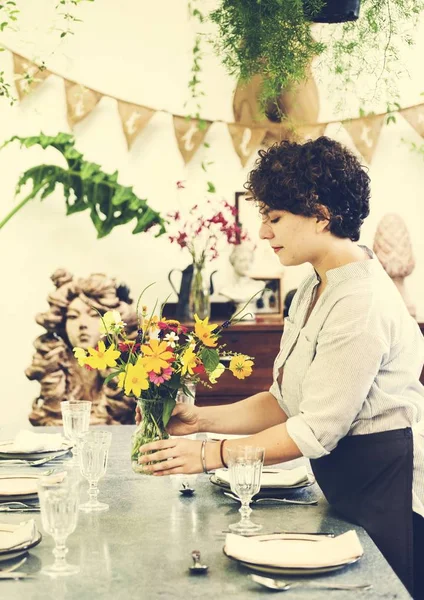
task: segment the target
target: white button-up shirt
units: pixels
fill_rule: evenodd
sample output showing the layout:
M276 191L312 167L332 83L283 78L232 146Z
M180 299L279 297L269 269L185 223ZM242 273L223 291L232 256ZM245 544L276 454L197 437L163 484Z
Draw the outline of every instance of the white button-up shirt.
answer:
M314 459L329 454L344 436L367 434L408 427L412 427L414 447L413 510L424 517L424 387L419 381L424 359L424 340L417 323L409 314L402 298L394 284L372 252L364 247L371 258L327 271L327 285L305 324L305 318L319 282L315 272L304 280L294 296L288 316L285 320L280 350L274 364L274 380L270 390L288 417L287 424L288 432L305 457Z

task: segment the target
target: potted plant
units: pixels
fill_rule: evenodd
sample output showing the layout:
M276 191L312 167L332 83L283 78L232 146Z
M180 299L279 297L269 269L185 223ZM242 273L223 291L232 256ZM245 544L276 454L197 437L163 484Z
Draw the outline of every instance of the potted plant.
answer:
M218 7L208 15L218 28L218 39L214 42L215 50L230 73L243 81L249 81L254 75L261 74L264 80L261 97L263 108L284 90L305 79L309 65L315 57L320 56L322 64L339 79L340 88L344 90L355 86L358 75L364 71L375 77L380 93L387 91L395 95L398 70L394 68L402 45L412 43L411 32L424 8L424 0L362 0L359 19L359 0L253 0L220 0ZM322 40L313 38L320 32L311 33L311 21L333 23L337 20L347 21L321 32Z

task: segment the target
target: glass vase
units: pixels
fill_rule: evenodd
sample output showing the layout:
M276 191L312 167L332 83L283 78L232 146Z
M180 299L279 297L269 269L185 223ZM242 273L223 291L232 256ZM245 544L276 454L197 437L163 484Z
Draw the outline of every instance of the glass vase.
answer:
M142 419L140 423L137 427L132 437L132 445L131 456L132 468L134 472L150 476L150 472L143 470L144 465L138 463L139 453L140 447L144 444L151 442L170 438L166 430L163 420L164 401L157 399L153 400L149 399L139 398L137 402L142 414Z
M189 298L189 316L191 320L194 320L194 313L202 320L210 316L210 283L206 278L204 266L197 263L193 263L193 276L191 282Z

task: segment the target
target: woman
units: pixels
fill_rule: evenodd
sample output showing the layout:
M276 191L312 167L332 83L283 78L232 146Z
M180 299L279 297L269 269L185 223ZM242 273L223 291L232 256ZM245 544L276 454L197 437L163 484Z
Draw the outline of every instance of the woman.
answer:
M56 288L48 297L49 310L36 316L36 322L48 330L34 341L36 351L30 367L24 371L29 379L39 381L41 387L39 397L34 401L29 419L33 425L58 425L62 423L60 401L74 399L92 401L91 424L133 423L135 400L125 396L113 380L104 386L104 380L108 373L104 372L100 376L98 372L79 368L72 352L74 345L84 348L95 347L100 337L99 324L101 315L109 310L118 310L127 324L127 331L132 332L135 338L137 329L135 312L126 287L117 285L115 280L103 274L93 274L86 278L76 279L64 269L57 269L51 278Z
M421 568L412 569L424 547L424 438L419 428L424 416L424 387L418 382L424 356L424 344L418 325L410 316L395 286L370 250L356 244L363 221L369 213L369 178L353 154L333 140L323 137L301 145L285 141L262 152L246 186L258 204L262 220L260 236L268 241L282 264L288 266L310 262L314 270L298 288L285 321L280 351L274 363L274 380L270 390L229 406L199 407L176 406L168 431L175 436L202 431L250 434L241 444L265 447L267 465L303 457L309 457L316 478L329 502L348 519L364 527L410 591L415 587L415 599L424 597ZM194 472L221 467L226 461L226 450L241 442L233 439L221 444L207 443L202 464L201 442L174 438L144 446L145 451L155 450L156 454L140 457L141 462L170 459L147 467L157 475Z

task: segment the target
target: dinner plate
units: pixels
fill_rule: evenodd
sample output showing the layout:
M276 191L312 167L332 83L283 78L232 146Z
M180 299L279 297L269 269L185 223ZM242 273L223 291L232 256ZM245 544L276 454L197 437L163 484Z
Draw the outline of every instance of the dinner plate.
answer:
M7 459L14 459L35 460L44 458L48 458L49 456L53 456L57 453L66 450L70 450L73 446L68 442L63 442L57 449L53 450L37 450L28 452L24 452L14 449L14 445L12 440L0 442L0 458Z
M308 480L291 486L261 487L260 491L252 498L263 496L280 496L288 492L297 490L305 488L310 486L315 483L315 478L310 474L308 474ZM211 483L217 486L226 491L231 490L230 485L216 478L215 474L212 474L210 478Z
M28 552L32 548L39 544L42 539L42 535L38 530L36 536L31 542L26 542L18 546L16 546L11 549L0 550L0 562L4 561L8 561L18 557Z
M228 555L226 552L224 546L223 551L226 556L232 560L250 569L263 573L278 575L293 575L300 576L298 575L309 576L318 575L342 569L357 562L361 557L346 560L336 564L323 567L280 567L257 564L244 561Z
M38 500L38 495L35 491L34 493L23 494L9 495L0 495L0 507L3 502L19 501L24 501L22 502L33 500Z
M5 477L0 479L0 499L5 498L14 499L18 496L37 496L37 483L40 477L36 476L23 476L21 477L13 477L7 478Z

